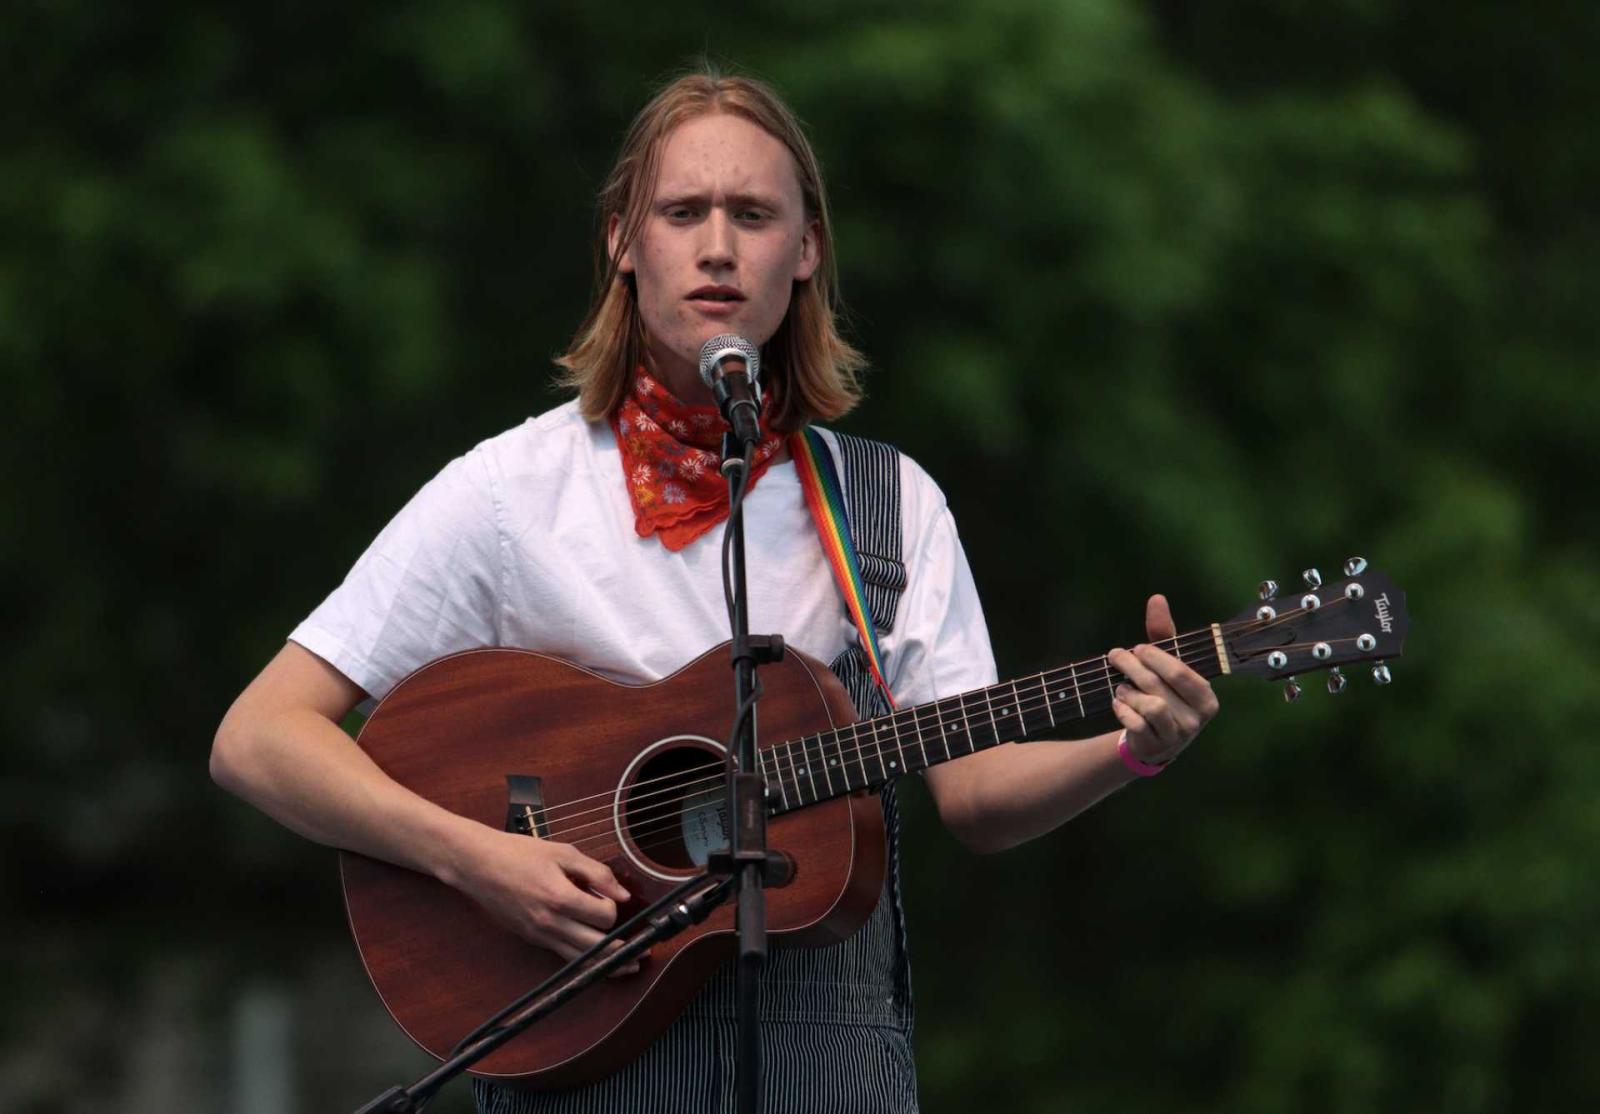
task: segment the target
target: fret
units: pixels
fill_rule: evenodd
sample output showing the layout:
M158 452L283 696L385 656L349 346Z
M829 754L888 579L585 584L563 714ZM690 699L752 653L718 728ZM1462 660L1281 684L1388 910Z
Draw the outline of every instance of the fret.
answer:
M957 696L958 706L962 719L969 754L975 752L977 748L973 735L970 720L967 715L965 695Z
M1056 723L1052 707L1052 698L1049 689L1048 683L1045 679L1045 674L1041 672L1039 675L1039 679L1044 698L1044 709L1049 719L1049 724L1052 731L1056 727Z
M918 708L914 706L911 710L912 727L918 746L921 752L923 764L922 769L926 769L933 764L928 756L924 734L920 724Z
M840 745L840 764L846 771L846 785L853 789L862 789L868 785L868 779L862 762L858 739L859 733L857 725L851 723L837 732Z
M853 759L859 772L859 787L864 788L871 784L871 778L867 771L866 762L867 752L861 736L862 723L857 723L850 726L851 735L849 757Z
M998 740L1000 732L991 697L992 689L987 688L981 691L985 702L985 709L990 722L990 730L993 737L989 745Z
M899 772L903 773L910 771L905 759L900 724L896 721L900 718L899 713L893 713L887 718L887 723L891 731L898 757Z
M1126 683L1133 687L1126 674L1114 669L1110 666L1108 657L1102 656L1106 669L1106 695L1109 709L1111 703L1116 697L1116 688L1120 685Z
M1018 689L1018 682L1013 681L1012 685L1014 694L1018 700L1018 715L1022 730L1022 737L1029 737L1046 725L1037 722L1036 709L1028 709ZM1034 722L1030 722L1029 716L1034 714Z
M804 798L804 787L800 778L799 767L795 760L793 740L789 740L784 745L790 768L790 776L795 786L796 791L795 796L799 805L803 806L807 803Z
M887 765L881 741L879 737L879 722L876 718L870 721L872 732L872 742L880 767L880 776L883 781L887 781L889 777L889 769Z
M1082 694L1077 675L1075 663L1069 665L1075 698L1079 708L1080 718L1088 718L1083 701Z
M822 799L817 788L814 776L815 763L812 758L806 739L802 737L798 741L805 764L805 773L810 784L814 802Z
M770 781L775 782L780 792L780 800L785 811L789 810L788 798L781 778L778 774L778 769L776 748L768 748L762 752L764 762L766 755L771 755L773 772Z
M851 792L850 771L845 766L845 750L836 731L827 731L826 735L822 735L822 755L832 770L838 770L838 784L844 787L834 792ZM827 746L830 743L834 744L834 755L827 754ZM834 775L829 772L829 787L834 786Z
M887 756L882 738L882 732L883 724L880 718L875 717L872 721L872 740L880 767L880 779L886 781L891 774L892 767L888 765L889 760Z
M948 736L946 732L943 711L940 702L935 702L933 706L938 723L942 742L944 748L946 760L951 760L953 756L950 749Z
M817 743L818 761L822 766L827 787L827 794L830 799L836 795L829 763L826 754L823 734L819 733L816 737Z
M1024 738L1028 733L1027 726L1022 703L1015 679L1009 684L1012 690L1013 702L1018 728L1015 738Z

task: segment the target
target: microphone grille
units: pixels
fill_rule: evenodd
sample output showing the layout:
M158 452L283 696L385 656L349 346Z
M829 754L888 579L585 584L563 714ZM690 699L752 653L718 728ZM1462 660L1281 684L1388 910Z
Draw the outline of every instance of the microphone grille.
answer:
M699 362L699 373L702 380L708 387L713 387L720 376L720 363L729 356L734 354L745 361L748 378L753 386L759 383L760 355L758 348L747 339L736 334L722 334L710 339L702 346Z

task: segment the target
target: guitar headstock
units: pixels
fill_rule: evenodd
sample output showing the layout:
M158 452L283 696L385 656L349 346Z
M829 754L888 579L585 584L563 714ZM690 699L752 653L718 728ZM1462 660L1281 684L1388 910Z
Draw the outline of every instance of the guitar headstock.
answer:
M1380 684L1389 684L1390 674L1386 661L1400 656L1409 624L1405 595L1385 574L1369 567L1363 558L1353 557L1345 562L1343 578L1325 584L1315 568L1303 572L1304 589L1280 599L1277 583L1264 580L1259 590L1261 602L1220 626L1231 672L1285 680L1285 698L1293 702L1301 692L1295 675L1327 668L1327 689L1334 694L1343 690L1347 681L1340 667L1371 661L1373 680Z

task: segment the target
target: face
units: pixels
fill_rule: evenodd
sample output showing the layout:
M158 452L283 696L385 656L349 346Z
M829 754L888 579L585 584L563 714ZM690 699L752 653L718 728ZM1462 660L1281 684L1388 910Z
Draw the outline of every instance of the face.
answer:
M787 312L794 282L809 279L819 262L816 224L806 219L797 167L782 142L738 115L714 114L689 120L667 135L662 149L659 174L639 236L619 260L619 271L634 275L651 368L683 401L710 402L710 395L697 376L701 345L716 335L735 332L760 346L774 335ZM609 232L613 253L618 240L619 223L614 217Z

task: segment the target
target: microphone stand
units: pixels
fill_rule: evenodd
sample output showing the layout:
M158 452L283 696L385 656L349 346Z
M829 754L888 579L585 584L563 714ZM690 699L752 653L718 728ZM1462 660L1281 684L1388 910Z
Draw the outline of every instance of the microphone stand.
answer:
M735 684L735 720L729 753L733 771L728 781L729 850L712 853L709 865L713 871L727 870L732 874L737 895L736 918L738 953L736 972L737 1030L737 1108L740 1114L759 1114L762 1104L759 987L767 949L764 887L770 877L781 885L787 873L785 860L767 849L765 788L758 761L755 703L761 694L756 672L758 665L780 661L784 653L781 635L753 636L749 634L742 503L753 446L731 433L724 436L722 470L729 483L730 513L726 526L730 557L725 566L731 604L732 644L731 653Z
M625 964L706 917L733 896L729 875L713 871L686 879L543 982L513 1002L465 1036L442 1064L409 1086L393 1086L357 1110L355 1114L420 1114L446 1083L550 1013ZM623 945L613 951L606 951L614 941Z

